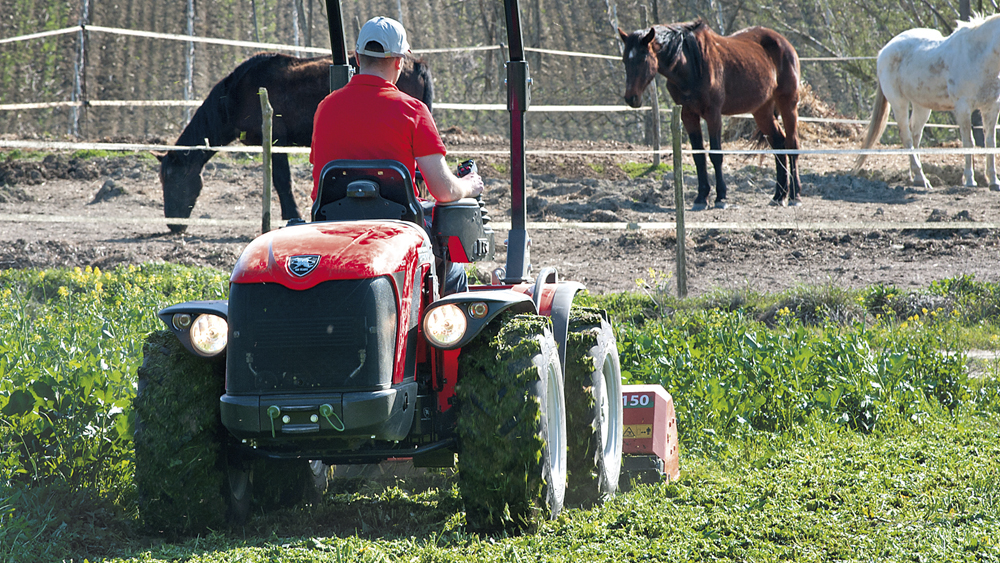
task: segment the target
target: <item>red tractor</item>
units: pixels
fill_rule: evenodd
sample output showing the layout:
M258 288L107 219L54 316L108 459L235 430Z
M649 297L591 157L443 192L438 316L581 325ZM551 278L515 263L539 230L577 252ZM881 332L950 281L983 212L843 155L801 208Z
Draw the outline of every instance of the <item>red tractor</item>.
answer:
M244 249L231 275L229 301L189 302L167 307L158 314L169 329L151 334L145 345L136 401L136 478L142 519L150 529L185 533L246 519L251 507L289 504L323 489L329 465L366 464L407 457L418 467L456 467L470 529L528 529L557 515L565 503L586 507L616 492L622 467L623 405L618 352L611 323L600 311L573 305L581 284L558 280L554 269L543 269L530 281L525 211L524 113L529 100L528 66L524 60L516 0L506 0L510 60L507 68L512 147L512 220L505 268L498 268L492 283L442 297L440 271L449 263L493 258L493 233L474 199L433 207L430 234L423 228L425 209L416 198L407 168L393 161L333 161L325 167L311 222L292 224L260 236ZM334 57L330 86L341 87L350 77L338 0L327 0Z

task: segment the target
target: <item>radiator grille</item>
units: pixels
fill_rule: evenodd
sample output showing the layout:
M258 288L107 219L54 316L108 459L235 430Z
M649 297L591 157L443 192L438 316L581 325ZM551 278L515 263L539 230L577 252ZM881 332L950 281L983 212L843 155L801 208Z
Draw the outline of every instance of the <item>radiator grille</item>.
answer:
M277 284L233 284L230 291L229 310L230 333L227 354L227 392L231 394L352 390L385 388L391 384L397 320L396 303L392 286L387 277L362 280L338 280L325 282L307 290L296 291Z

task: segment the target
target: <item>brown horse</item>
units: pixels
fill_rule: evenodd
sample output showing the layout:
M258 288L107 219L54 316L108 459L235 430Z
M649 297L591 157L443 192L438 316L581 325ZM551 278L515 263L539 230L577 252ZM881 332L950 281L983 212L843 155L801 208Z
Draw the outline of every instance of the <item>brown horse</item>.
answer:
M177 146L224 146L238 139L245 145L262 145L262 115L258 91L261 86L267 88L274 113L272 132L273 143L277 146L309 146L312 138L313 118L318 104L330 91L329 67L333 58L329 56L304 59L276 53L263 53L254 56L241 64L231 73L216 84L176 141ZM161 163L160 176L163 190L165 218L189 218L202 188L202 169L216 151L193 149L156 154ZM429 68L423 61L407 57L397 87L402 91L422 101L431 109L433 96L433 84ZM291 190L291 177L287 153L272 153L272 179L281 207L282 219L301 217ZM168 228L175 233L185 231L186 225L170 224Z
M624 45L623 60L626 71L625 102L632 107L640 107L643 92L658 72L666 77L668 91L675 103L681 105L681 118L694 151L704 150L700 119L706 120L711 150L721 150L722 115L751 113L763 138L768 140L773 149L799 149L796 131L799 78L799 60L795 50L785 37L764 27L752 27L727 36L718 35L701 19L691 22L658 25L628 34L618 28ZM800 185L796 154L775 155L777 179L772 205L794 205L800 205ZM699 184L693 210L706 210L710 188L704 153L694 154ZM723 154L710 154L716 177L716 208L725 209L727 191L722 169ZM780 130L776 117L780 113L785 131Z

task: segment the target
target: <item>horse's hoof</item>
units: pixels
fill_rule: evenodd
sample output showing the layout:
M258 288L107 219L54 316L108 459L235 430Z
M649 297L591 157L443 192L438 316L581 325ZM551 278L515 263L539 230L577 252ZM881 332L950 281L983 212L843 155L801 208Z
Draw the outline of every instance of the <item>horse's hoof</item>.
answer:
M702 211L707 209L707 204L705 203L694 203L691 209L691 211Z
M989 186L989 190L991 191L995 191L1000 192L1000 184L992 184Z
M790 207L797 207L802 205L802 201L798 198L793 198L795 199L790 199L787 204Z
M771 199L769 203L770 206L785 207L787 203L783 200L779 200Z
M714 205L715 209L727 209L729 206L727 202L725 201L716 201Z

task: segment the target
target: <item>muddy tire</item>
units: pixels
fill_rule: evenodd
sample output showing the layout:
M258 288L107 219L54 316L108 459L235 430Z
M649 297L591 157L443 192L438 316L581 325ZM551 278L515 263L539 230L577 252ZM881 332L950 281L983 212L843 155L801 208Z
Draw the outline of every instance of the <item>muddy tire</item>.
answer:
M260 458L253 463L253 477L254 503L266 511L294 506L304 501L312 503L323 494L315 491L318 486L318 478L310 461L303 459L280 459Z
M480 531L514 530L531 531L542 521L557 517L563 506L566 482L566 416L562 376L557 348L549 328L549 319L532 315L504 315L481 333L474 342L464 348L460 357L459 378L457 387L459 452L458 467L459 483L466 510L466 523L470 529Z
M151 333L143 347L143 363L138 371L137 395L134 401L136 420L134 439L135 449L135 478L142 521L148 530L172 535L196 533L222 525L227 517L226 432L219 419L219 399L224 391L224 361L200 359L186 350L168 330Z
M568 448L568 468L566 504L570 506L588 508L608 498L616 492L622 463L623 418L621 374L618 352L612 327L598 310L589 308L572 308L567 341L565 372Z

